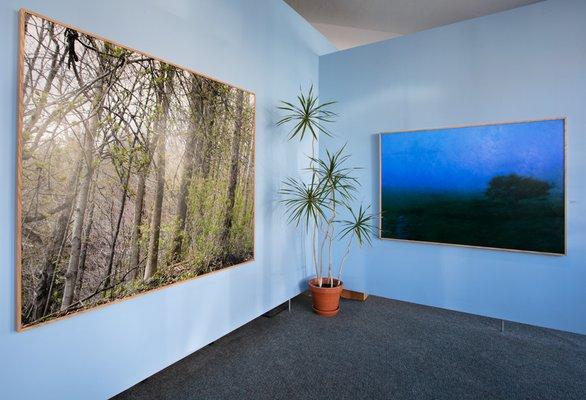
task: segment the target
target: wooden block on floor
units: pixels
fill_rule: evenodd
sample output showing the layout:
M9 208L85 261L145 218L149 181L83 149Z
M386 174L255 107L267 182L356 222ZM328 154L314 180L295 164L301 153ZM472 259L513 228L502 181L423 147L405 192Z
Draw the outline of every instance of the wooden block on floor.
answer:
M341 297L345 299L364 301L368 298L368 294L360 292L344 289L342 291Z

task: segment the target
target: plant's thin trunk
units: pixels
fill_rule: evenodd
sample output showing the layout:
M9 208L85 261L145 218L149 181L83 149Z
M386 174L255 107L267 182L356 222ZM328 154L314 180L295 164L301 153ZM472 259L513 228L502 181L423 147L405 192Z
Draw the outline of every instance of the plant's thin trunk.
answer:
M323 270L324 262L324 246L326 245L326 241L328 237L327 232L327 230L324 230L322 225L321 232L323 233L324 237L319 248L319 266L321 270Z
M341 260L338 275L338 279L340 283L341 281L341 279L343 267L348 255L349 254L352 242L352 239L349 240L345 253Z
M318 259L316 243L320 240L317 235L318 227L318 221L316 220L314 224L313 231L312 240L313 260L316 271L317 282L319 287L322 287L323 281L323 266L321 261L321 250L319 258L320 262L318 264ZM314 183L315 175L313 158L315 158L315 145L316 141L314 137L312 137L311 144L311 148L312 158L310 161L309 168L312 174L312 184Z
M325 228L323 231L323 240L321 241L320 252L319 259L320 257L320 267L323 272L323 256L326 244L329 241L331 224L329 219L325 221ZM329 264L329 260L328 258L328 262Z
M334 233L334 223L336 216L336 206L335 191L332 191L332 215L330 219L328 224L330 229L329 233L328 254L328 276L330 280L330 287L334 287L333 272L333 259L332 249Z
M314 223L312 238L312 249L314 265L316 270L316 277L318 282L318 286L321 287L322 285L322 279L320 270L317 261L316 243L317 237L317 223L318 222Z
M333 223L330 223L331 230L330 231L328 247L328 278L330 281L330 287L334 287L334 280L332 274L332 239L334 227Z

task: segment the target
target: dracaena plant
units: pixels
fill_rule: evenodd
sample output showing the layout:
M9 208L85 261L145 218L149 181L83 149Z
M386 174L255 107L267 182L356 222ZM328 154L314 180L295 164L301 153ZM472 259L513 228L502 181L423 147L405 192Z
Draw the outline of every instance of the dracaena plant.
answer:
M284 180L280 192L289 222L305 229L311 240L312 261L319 286L324 285L324 276L330 285L334 286L334 277L341 281L343 267L353 245L361 246L372 242L374 215L369 212L371 206L354 205L360 185L353 173L359 168L350 165L350 156L346 151L346 145L335 151L326 149L322 157L315 154L316 144L320 135L333 136L328 128L329 124L334 122L337 115L330 109L336 102L327 102L320 104L312 86L307 93L300 92L295 103L282 101L278 109L284 114L276 125L290 125L288 140L303 140L306 136L310 136L312 153L308 158L307 172L309 176L304 179L291 177ZM333 251L333 246L336 241L344 242L345 248L341 256L336 257Z

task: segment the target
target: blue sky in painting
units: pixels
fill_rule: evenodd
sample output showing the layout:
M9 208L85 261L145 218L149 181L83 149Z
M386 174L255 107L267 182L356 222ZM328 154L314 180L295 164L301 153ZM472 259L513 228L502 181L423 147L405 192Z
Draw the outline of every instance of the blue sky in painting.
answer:
M532 122L410 132L389 133L381 135L381 171L383 188L404 191L431 192L477 192L486 190L490 179L495 176L515 173L521 175L549 181L553 184L556 192L563 191L564 167L564 120L551 120Z

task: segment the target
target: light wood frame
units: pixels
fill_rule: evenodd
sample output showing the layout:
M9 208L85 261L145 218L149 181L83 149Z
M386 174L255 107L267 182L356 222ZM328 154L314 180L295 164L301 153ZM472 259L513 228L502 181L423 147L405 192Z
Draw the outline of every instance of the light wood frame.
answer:
M256 260L256 167L257 163L256 146L256 94L249 90L212 77L208 75L163 59L84 30L77 27L54 19L22 7L19 11L19 35L17 77L17 103L16 178L16 184L15 257L16 270L15 275L15 298L16 307L15 328L17 332L21 332L39 327L85 313L93 311L138 297L148 295L175 286L186 284L192 281L244 265L253 264ZM25 57L24 49L25 43L25 18L27 14L43 19L97 39L134 52L202 77L231 87L242 91L252 96L254 109L253 116L253 142L252 146L253 172L252 186L253 204L252 226L253 242L253 255L252 259L188 279L156 288L89 308L73 312L69 314L35 324L24 326L22 322L22 212L22 135L24 112L24 105L23 101L24 85L23 75L25 71L24 63Z
M379 215L379 224L378 235L380 240L437 245L479 249L542 255L562 257L567 255L567 213L568 215L567 187L567 117L559 117L557 118L548 118L532 120L497 122L483 123L471 125L463 125L426 129L409 130L389 132L379 132L378 137L379 177L378 187ZM401 133L409 133L430 132L451 129L470 128L501 125L530 123L535 122L543 122L546 121L563 121L563 151L564 155L563 166L563 188L564 196L563 200L564 206L564 249L563 253L555 253L526 250L502 248L485 246L480 246L461 244L426 241L394 238L387 238L382 236L382 221L383 217L382 212L382 147L381 143L383 135L389 135Z

